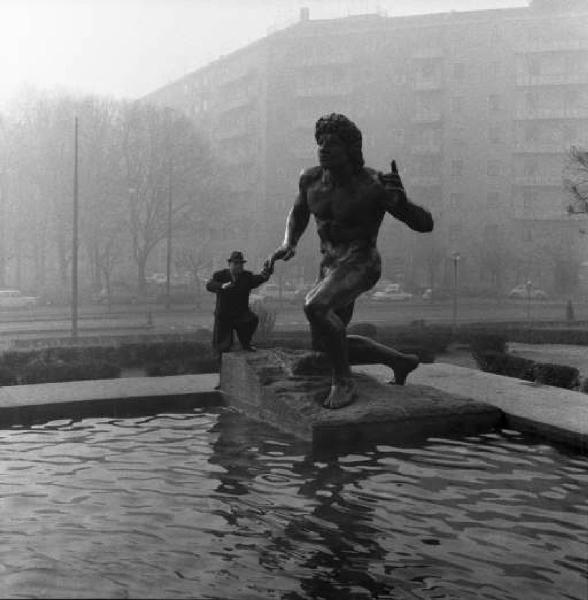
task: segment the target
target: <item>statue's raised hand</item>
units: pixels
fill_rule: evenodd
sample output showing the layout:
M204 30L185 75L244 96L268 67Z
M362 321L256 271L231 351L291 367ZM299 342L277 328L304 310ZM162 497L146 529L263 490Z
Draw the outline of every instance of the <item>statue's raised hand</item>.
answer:
M392 191L400 191L405 194L404 187L397 168L396 161L392 159L391 166L391 173L380 173L379 177L382 184L387 190Z

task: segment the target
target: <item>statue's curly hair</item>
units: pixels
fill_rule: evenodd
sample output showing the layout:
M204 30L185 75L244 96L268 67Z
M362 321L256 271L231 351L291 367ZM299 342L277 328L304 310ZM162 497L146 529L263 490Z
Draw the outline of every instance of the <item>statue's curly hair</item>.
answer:
M362 134L358 127L349 119L344 114L332 113L331 114L323 116L317 120L315 128L315 139L318 143L321 136L325 134L335 134L340 137L346 146L351 161L354 167L355 171L359 171L364 167L364 161L362 151Z

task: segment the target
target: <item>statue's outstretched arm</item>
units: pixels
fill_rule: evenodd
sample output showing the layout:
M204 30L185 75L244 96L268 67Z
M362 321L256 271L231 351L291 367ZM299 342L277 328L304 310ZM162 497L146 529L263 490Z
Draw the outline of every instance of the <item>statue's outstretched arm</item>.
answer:
M307 200L307 179L304 173L301 176L299 186L299 192L289 213L287 218L284 239L282 243L265 263L269 269L273 269L273 265L276 260L289 260L294 256L299 239L305 231L309 221L310 215Z

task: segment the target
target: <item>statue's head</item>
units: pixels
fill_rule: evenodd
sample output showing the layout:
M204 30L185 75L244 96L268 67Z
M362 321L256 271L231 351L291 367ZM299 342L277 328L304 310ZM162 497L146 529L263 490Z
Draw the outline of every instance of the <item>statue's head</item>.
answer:
M315 127L315 139L320 148L325 136L338 138L346 151L348 159L351 163L355 171L361 170L364 165L364 161L362 151L362 135L360 130L352 121L342 114L333 113L319 118Z

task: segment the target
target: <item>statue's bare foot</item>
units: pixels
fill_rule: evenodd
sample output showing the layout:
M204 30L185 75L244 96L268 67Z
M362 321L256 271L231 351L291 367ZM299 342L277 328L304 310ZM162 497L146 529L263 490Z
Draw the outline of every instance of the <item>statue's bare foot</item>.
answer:
M414 355L407 355L400 361L395 361L395 363L392 367L394 372L394 379L388 383L392 384L399 385L404 385L407 377L409 373L416 369L420 362L418 356Z
M335 380L331 386L330 393L323 403L326 408L335 409L350 405L355 399L357 394L356 393L354 382L351 378L346 378L344 379Z

